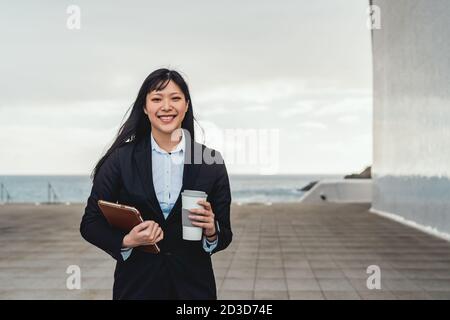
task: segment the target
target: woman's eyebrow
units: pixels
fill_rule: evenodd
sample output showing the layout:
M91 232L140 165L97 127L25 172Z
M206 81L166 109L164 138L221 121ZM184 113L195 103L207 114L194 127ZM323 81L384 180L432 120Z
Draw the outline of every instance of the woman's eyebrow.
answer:
M169 94L167 95L181 94L178 92L173 92ZM153 95L162 95L164 94L158 93L153 93Z

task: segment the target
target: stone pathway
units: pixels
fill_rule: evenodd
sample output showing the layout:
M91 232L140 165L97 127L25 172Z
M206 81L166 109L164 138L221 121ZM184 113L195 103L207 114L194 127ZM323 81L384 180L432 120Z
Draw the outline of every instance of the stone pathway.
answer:
M369 204L322 204L318 205L294 203L288 204L232 206L233 242L227 250L213 256L219 299L450 299L450 243L390 220L368 212ZM82 240L78 230L84 205L15 205L0 205L0 299L111 299L114 262L109 256ZM82 273L82 290L68 290L66 286L68 265L79 265ZM381 289L368 289L366 283L369 276L365 270L372 265L379 266L381 273Z

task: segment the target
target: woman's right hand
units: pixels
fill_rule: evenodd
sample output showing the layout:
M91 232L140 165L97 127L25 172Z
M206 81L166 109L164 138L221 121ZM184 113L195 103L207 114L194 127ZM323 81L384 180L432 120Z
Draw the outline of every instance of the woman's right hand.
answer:
M164 235L162 229L156 222L148 220L150 221L145 221L136 226L124 237L122 245L125 248L133 248L138 246L154 244L162 240Z

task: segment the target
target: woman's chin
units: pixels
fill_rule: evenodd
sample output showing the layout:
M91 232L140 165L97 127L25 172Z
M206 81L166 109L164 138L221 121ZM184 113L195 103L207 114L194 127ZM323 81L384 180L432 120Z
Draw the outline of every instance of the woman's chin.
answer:
M169 123L171 124L159 125L158 125L157 129L163 133L170 134L179 127L177 124L175 124Z

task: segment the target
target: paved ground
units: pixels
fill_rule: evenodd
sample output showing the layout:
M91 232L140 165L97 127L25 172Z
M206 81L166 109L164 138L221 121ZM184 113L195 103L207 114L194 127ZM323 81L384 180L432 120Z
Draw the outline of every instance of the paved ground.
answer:
M258 205L232 206L234 241L226 251L213 256L219 299L450 299L450 243L368 212L369 205L359 204L325 204L317 205L295 204L278 204L273 206ZM0 299L111 299L114 261L107 255L82 240L78 231L79 223L84 205L59 205L45 206L23 205L2 205L0 209ZM66 290L66 270L69 265L80 265L82 273L82 290ZM381 270L381 289L369 290L366 285L367 276L366 270L369 265L378 265Z

